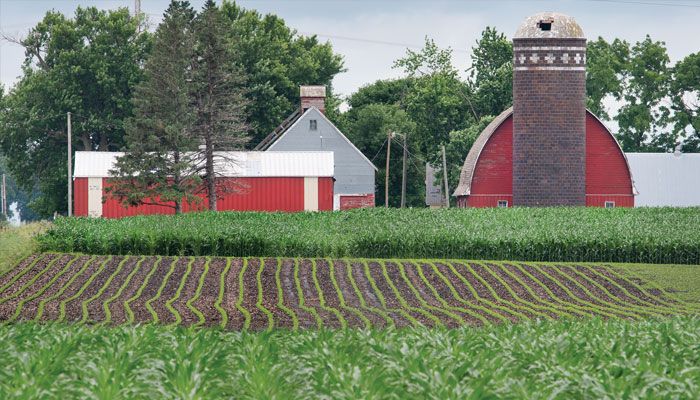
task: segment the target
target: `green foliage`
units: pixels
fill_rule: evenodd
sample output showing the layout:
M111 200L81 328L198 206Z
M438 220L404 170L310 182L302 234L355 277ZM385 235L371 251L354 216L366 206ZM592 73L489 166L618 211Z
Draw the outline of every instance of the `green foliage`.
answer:
M700 152L700 104L697 103L700 101L700 52L689 55L674 66L673 71L672 81L670 85L672 96L672 104L671 108L673 112L672 117L673 128L684 140L682 151L686 152Z
M418 328L378 330L356 330L248 333L166 328L155 326L110 328L53 324L26 324L0 325L0 339L5 346L0 361L4 366L0 383L0 398L75 398L83 396L100 399L121 397L134 398L258 398L262 392L269 398L438 398L482 399L487 398L521 399L526 398L695 398L699 397L697 359L700 348L700 320L692 316L671 319L636 321L598 320L543 322L497 326L484 329L463 328L450 330Z
M470 75L469 83L475 99L474 101L478 116L497 115L512 105L512 80L513 67L512 63L513 55L512 42L494 28L487 26L481 37L472 48Z
M191 64L195 57L194 47L196 42L193 34L195 13L187 2L172 2L164 15L164 19L155 32L153 52L149 56L144 69L145 79L136 87L133 99L135 116L126 121L126 135L127 147L124 155L118 158L113 173L114 178L105 192L128 207L146 204L156 204L174 207L176 213L181 212L183 200L197 205L200 198L194 195L199 186L200 178L193 166L196 162L192 153L199 143L190 131L196 116L191 101L189 83L192 79Z
M330 42L320 43L317 37L301 35L286 25L283 19L273 14L262 15L254 10L247 10L231 1L224 1L220 8L224 19L232 51L249 77L247 98L251 101L248 109L252 131L249 146L255 146L299 106L299 85L314 84L325 85L330 89L333 77L344 70L342 56L333 52ZM338 103L329 89L327 104L327 113L335 114L334 105Z
M211 255L245 256L331 256L541 260L546 261L593 261L700 264L700 208L636 208L632 209L566 208L460 209L436 210L388 210L376 208L339 213L247 213L243 212L193 213L176 216L144 216L113 220L80 218L60 219L39 239L43 250L109 254Z
M123 143L123 120L132 114L131 96L134 85L141 80L143 62L150 45L150 33L139 32L137 19L131 17L127 8L108 11L99 10L95 7L78 7L73 18L68 18L57 11L49 11L21 42L26 55L21 79L0 102L0 147L7 158L7 166L21 188L28 193L38 189L38 198L31 201L31 208L41 216L45 217L67 209L65 183L67 157L66 112L73 112L73 150L119 150Z

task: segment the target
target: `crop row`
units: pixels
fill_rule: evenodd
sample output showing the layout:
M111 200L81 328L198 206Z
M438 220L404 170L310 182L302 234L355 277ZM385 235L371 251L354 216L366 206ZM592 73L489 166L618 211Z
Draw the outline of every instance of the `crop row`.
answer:
M568 264L555 265L538 263L410 260L172 257L150 256L99 256L64 254L42 254L30 257L0 279L0 320L70 321L84 323L157 323L173 325L216 326L234 330L327 327L439 326L482 325L526 320L593 316L631 319L698 312L695 305L678 301L660 289L644 289L611 267Z
M173 216L146 216L114 220L79 218L59 219L40 240L44 251L79 252L90 254L142 254L175 256L352 257L385 258L431 258L598 262L620 262L700 264L700 208L671 209L667 208L609 209L583 208L517 208L513 209L454 209L444 210L416 209L400 210L373 209L355 210L339 213L278 213L204 212Z

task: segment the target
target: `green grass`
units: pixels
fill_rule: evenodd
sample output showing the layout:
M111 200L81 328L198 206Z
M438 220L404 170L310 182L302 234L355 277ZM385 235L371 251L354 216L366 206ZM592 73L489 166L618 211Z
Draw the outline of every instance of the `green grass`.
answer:
M700 397L700 319L692 317L636 321L587 319L510 324L483 328L435 329L416 328L373 330L231 332L209 329L199 330L154 326L108 328L71 325L26 323L0 325L0 342L4 344L0 356L0 398L31 398L54 399L77 398L230 398L253 399L263 398L404 399L574 399L597 398L692 399Z
M36 252L39 246L36 240L36 236L46 231L50 224L43 222L37 222L17 227L9 227L0 229L0 275L8 270L21 260L33 253Z
M700 265L664 265L642 264L611 264L618 268L626 276L634 276L642 278L647 281L640 286L643 288L672 288L678 292L672 294L677 298L686 301L700 304Z
M378 208L336 212L302 213L201 212L174 216L143 216L116 220L81 218L64 218L57 220L49 231L39 239L43 250L97 254L137 254L276 257L283 256L336 257L468 259L592 262L620 262L686 264L700 264L700 208L636 208L630 209L572 208L452 209L389 209Z

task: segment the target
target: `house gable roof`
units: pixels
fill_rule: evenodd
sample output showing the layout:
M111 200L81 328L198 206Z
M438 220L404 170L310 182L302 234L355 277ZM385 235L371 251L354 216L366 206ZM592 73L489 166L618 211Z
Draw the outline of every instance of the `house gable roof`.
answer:
M327 122L332 128L354 151L360 155L362 159L376 171L379 169L345 136L326 116L326 115L315 107L310 107L280 134L275 141L267 147L266 151L272 150L275 146L278 143L303 120L307 117L311 115L321 118Z

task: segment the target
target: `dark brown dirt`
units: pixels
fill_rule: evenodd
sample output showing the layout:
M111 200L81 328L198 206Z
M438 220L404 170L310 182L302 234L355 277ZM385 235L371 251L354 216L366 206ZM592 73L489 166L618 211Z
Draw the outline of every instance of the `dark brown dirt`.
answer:
M11 268L0 275L0 288L4 287L8 283L16 276L26 271L34 260L36 260L39 255L37 254L33 254L19 262L17 265Z
M490 268L480 264L472 263L471 266L475 273L477 274L496 292L498 300L498 304L510 310L516 310L527 317L529 319L533 319L537 317L537 315L522 307L523 303L509 292L505 286L494 276Z
M0 295L0 304L4 304L7 298L13 295L20 290L24 290L24 286L38 274L45 269L50 262L61 255L52 254L48 254L41 259L28 270L20 276L18 278L15 282L4 290Z
M155 266L156 261L156 257L147 257L141 264L138 272L136 272L120 295L112 302L109 305L111 316L111 322L116 325L128 322L125 306L126 301L133 297L144 282L148 273L150 273Z
M275 277L277 266L277 260L272 258L263 259L263 269L261 273L261 283L263 291L262 305L273 314L276 328L292 329L293 325L292 317L278 306L278 291Z
M171 257L163 257L160 263L155 266L155 271L148 281L145 282L145 286L140 296L131 303L130 302L130 307L134 315L135 322L140 323L145 323L152 322L153 318L146 305L148 301L156 296L160 287L170 268L175 263L187 262L185 258L181 259L178 261ZM162 303L162 297L157 301ZM161 314L158 314L160 319Z
M295 285L293 272L294 270L294 261L290 259L283 259L280 274L280 279L283 290L283 302L285 306L295 312L299 321L299 328L313 328L317 326L316 321L313 315L307 311L300 308L299 305L299 299Z
M432 265L421 263L421 269L425 278L437 293L439 297L445 301L449 306L458 309L464 309L465 311L456 312L454 309L450 311L455 312L463 318L465 322L471 325L478 326L483 325L483 322L466 311L472 312L485 317L481 312L481 310L471 307L461 302L456 298L454 296L444 281L437 276Z
M387 304L387 307L384 307L378 297L370 283L364 271L364 265L358 262L354 262L348 265L351 270L351 274L359 289L368 307L380 309L385 312L392 320L394 326L399 327L411 326L411 322L406 317L395 311Z
M643 291L639 288L630 282L624 279L619 278L611 273L607 268L612 268L610 267L592 267L595 271L599 273L612 280L629 292L631 294L644 301L651 303L655 305L660 305L659 298ZM667 299L662 299L668 302L670 301Z
M498 309L492 309L491 305L478 300L473 295L466 285L453 273L449 267L441 263L435 263L436 270L440 272L453 286L458 295L466 302L475 306L484 307L510 320L517 320L517 317L509 313L504 312ZM493 323L500 323L502 320L478 308L473 309L489 321Z
M236 330L242 330L245 322L245 317L236 307L236 303L238 299L239 291L239 275L243 265L243 259L233 259L230 268L225 279L226 284L225 287L224 299L221 306L226 311L228 318L227 329Z
M195 259L190 273L187 277L180 295L172 304L172 306L179 314L181 318L180 324L186 326L190 326L199 322L199 317L191 310L187 306L187 301L194 297L198 286L200 278L204 271L205 258L200 257ZM177 284L180 285L181 279ZM174 297L170 297L169 300L173 298Z
M538 311L547 315L552 318L558 318L559 316L554 312L545 307L552 305L541 301L540 299L533 296L526 290L526 288L504 270L500 265L492 264L487 264L491 273L496 274L507 284L516 295L517 299L518 299L517 304L524 304Z
M317 277L327 307L335 308L343 317L350 328L358 328L365 327L365 324L358 315L349 311L345 308L341 307L339 297L334 286L333 285L330 274L330 267L326 260L316 260L316 269Z
M31 320L35 318L38 312L38 308L41 302L49 298L59 292L64 285L75 275L89 258L89 256L76 256L70 265L66 265L72 261L64 259L56 263L68 268L56 279L56 281L45 289L43 293L34 299L25 303L19 318L21 320ZM53 274L51 278L56 277ZM62 268L57 271L62 271Z
M312 268L311 261L307 259L304 259L299 261L299 277L305 304L309 307L313 307L321 318L323 322L324 326L329 326L335 328L339 328L342 326L340 321L335 314L325 310L320 305L320 300L319 295L315 287L312 276Z
M192 302L192 306L198 310L204 315L205 321L204 326L220 326L222 319L220 312L215 308L215 304L218 298L220 290L220 282L221 276L226 265L226 259L217 257L212 259L210 263L208 272L204 278L204 283L199 298Z
M48 282L60 272L73 257L72 255L62 255L52 260L51 264L40 271L45 271L39 275L22 277L16 282L22 281L28 286L21 291L17 291L13 293L14 299L4 298L2 301L1 308L7 311L0 310L0 318L5 318L12 316L17 308L24 300L40 294ZM36 307L32 308L31 305L25 303L22 308L31 315L36 313ZM35 279L33 283L29 284L32 279ZM5 317L5 312L9 313Z
M73 300L66 303L66 321L80 321L83 317L83 311L82 307L83 303L98 293L98 292L104 285L110 275L112 274L119 263L125 257L115 256L104 265L104 266L97 274L97 276L85 287L80 296ZM88 318L86 322L94 322Z
M626 302L617 297L612 295L607 291L598 287L583 277L576 273L574 267L563 265L562 266L558 266L559 272L563 274L568 278L574 281L579 285L585 285L594 296L604 302L617 305L621 307L625 307L631 304L638 306L639 302L635 301ZM640 313L643 315L652 315L649 313Z
M104 303L115 294L116 294L125 281L128 276L135 268L139 258L137 257L130 257L124 264L121 269L113 279L111 283L99 297L88 304L87 307L89 317L88 320L93 321L103 321L107 318L104 309ZM111 274L114 271L110 271Z
M555 266L523 263L516 265L454 264L455 271L443 263L386 262L386 275L379 261L369 261L367 275L362 261L333 260L334 276L327 260L316 260L316 287L311 259L299 259L299 283L306 309L301 309L294 277L294 259L283 259L279 267L281 288L277 284L278 260L252 258L243 275L242 308L251 314L250 329L293 328L294 317L298 318L300 328L316 328L315 311L325 327L338 328L343 320L350 327L365 327L367 319L373 327L393 326L400 327L418 323L431 327L439 323L451 327L464 324L481 325L482 318L497 324L505 319L531 318L542 312L554 318L564 315L586 316L607 314L620 317L642 315L674 314L665 304L673 301L636 285L634 280L614 276L608 266L585 267L567 264ZM107 303L115 324L128 321L125 303L141 290L141 295L130 304L137 323L149 323L153 318L146 305L150 304L157 314L161 323L174 323L178 314L182 325L220 326L223 317L214 306L220 293L220 284L227 260L223 258L211 258L208 274L203 275L206 258L164 258L156 264L157 257L145 257L140 264L138 255L127 258L120 270L115 269L123 258L79 256L70 264L73 255L44 254L19 262L19 270L24 267L24 273L14 271L2 278L9 283L14 275L18 280L4 290L5 297L0 299L0 321L8 320L16 314L21 319L35 319L40 305L46 302L41 320L60 319L60 303L66 304L66 321L104 322L107 318L104 308ZM239 293L238 283L243 259L230 259L231 268L224 278L223 304L228 329L239 330L244 327L244 314L236 306ZM188 305L188 301L205 316L203 322ZM201 277L202 284L200 297L195 298ZM187 265L191 260L193 269L186 277ZM37 261L36 266L28 266L32 259ZM118 294L118 298L108 303L109 299ZM280 300L288 310L279 306ZM353 280L360 293L353 288ZM83 305L88 313L83 316ZM626 293L618 284L631 292ZM173 312L166 306L172 304ZM172 267L172 274L165 280Z
M595 286L588 282L579 282L560 272L560 267L554 267L545 265L541 265L540 268L556 280L563 285L577 297L583 300L602 308L606 310L606 312L612 313L622 318L629 318L614 309L609 308L605 302L592 297L586 293L585 289L592 293L592 289L595 289Z
M389 324L381 315L367 308L362 308L360 300L355 291L348 277L348 268L352 268L342 261L333 261L335 271L336 281L341 290L346 306L355 308L365 316L370 322L373 327L384 327ZM366 304L368 304L365 299Z

